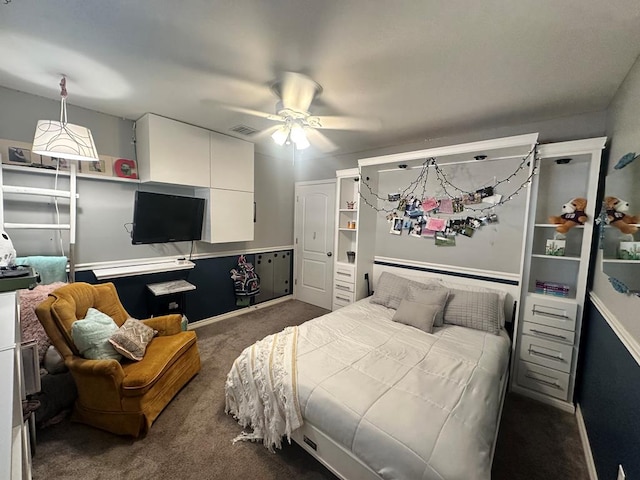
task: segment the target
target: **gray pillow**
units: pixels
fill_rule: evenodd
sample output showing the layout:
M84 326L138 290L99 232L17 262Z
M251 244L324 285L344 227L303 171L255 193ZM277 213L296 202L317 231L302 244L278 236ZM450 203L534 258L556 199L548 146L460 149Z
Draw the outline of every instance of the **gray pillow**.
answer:
M457 325L498 334L500 329L500 318L499 314L500 308L499 296L497 293L483 292L477 292L455 289L451 289L448 302L444 310L444 323Z
M373 303L380 304L393 309L397 309L402 299L406 296L409 286L413 286L417 288L426 289L435 288L438 284L437 279L429 283L423 283L398 276L388 272L383 272L378 279L374 293L370 301Z
M402 299L397 310L392 319L394 321L420 329L428 333L432 332L434 323L439 307L435 305L426 305L421 303L410 301L406 299Z
M436 306L437 310L435 320L433 326L443 326L443 316L444 310L449 294L449 290L445 288L437 288L427 289L417 288L412 285L410 285L405 298L410 301L419 303L430 306Z

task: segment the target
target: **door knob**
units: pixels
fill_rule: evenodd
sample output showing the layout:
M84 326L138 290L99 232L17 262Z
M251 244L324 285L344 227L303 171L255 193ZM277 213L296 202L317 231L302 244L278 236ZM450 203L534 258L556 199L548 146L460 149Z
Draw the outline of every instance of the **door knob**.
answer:
M327 252L327 256L330 257L332 256L332 252Z

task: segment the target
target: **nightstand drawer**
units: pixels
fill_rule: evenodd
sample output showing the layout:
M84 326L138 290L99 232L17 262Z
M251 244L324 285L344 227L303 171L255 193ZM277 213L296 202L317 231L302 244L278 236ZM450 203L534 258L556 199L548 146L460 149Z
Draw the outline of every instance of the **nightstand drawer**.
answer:
M520 361L518 365L518 375L517 382L520 386L534 390L550 396L564 400L568 400L568 390L570 375L562 372L526 362Z
M561 329L566 330L574 331L577 313L577 303L570 301L565 301L542 298L538 296L527 296L525 304L524 320L535 323L542 324Z
M334 291L335 293L342 292L347 292L354 293L355 289L355 284L341 281L339 281L336 279L334 283Z
M540 338L523 335L521 338L520 351L520 359L533 363L569 373L571 370L571 362L573 354L573 346L561 343L544 340Z
M352 292L348 292L334 289L333 300L334 303L338 302L339 303L343 303L347 304L355 302L354 301L354 293Z
M353 283L355 282L355 267L347 265L336 265L334 271L334 279L337 281Z
M575 336L575 332L556 328L546 325L527 322L523 322L523 334L552 341L562 342L573 345Z

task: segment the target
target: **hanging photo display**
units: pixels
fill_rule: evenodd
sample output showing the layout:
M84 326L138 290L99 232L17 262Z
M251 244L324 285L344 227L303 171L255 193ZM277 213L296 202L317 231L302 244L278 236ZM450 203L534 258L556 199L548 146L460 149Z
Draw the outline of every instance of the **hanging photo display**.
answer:
M375 192L367 182L363 180L362 184L374 198L389 208L380 208L374 205L361 193L361 197L368 206L379 212L387 213L386 217L390 225L390 234L399 235L406 229L408 236L419 238L433 238L436 246L455 246L458 234L471 239L484 226L498 223L498 216L494 209L513 199L524 189L530 185L534 174L537 174L538 160L537 145L521 159L514 172L499 180L494 179L493 185L486 185L470 191L461 188L452 183L434 158L425 159L416 178L405 188L398 192L387 193L385 198ZM532 166L528 175L512 193L508 194L497 193L498 187L516 180L517 174ZM442 195L427 194L427 182L430 168L434 170ZM477 215L468 215L475 211Z

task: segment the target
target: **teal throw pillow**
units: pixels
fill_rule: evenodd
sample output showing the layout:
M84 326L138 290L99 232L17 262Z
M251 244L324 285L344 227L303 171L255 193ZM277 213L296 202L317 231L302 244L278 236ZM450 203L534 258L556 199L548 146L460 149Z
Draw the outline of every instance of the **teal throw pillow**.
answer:
M122 357L113 347L109 342L109 339L119 328L113 319L107 315L93 308L89 308L84 319L78 320L72 324L71 332L73 340L82 357L89 359L115 359L119 361Z

